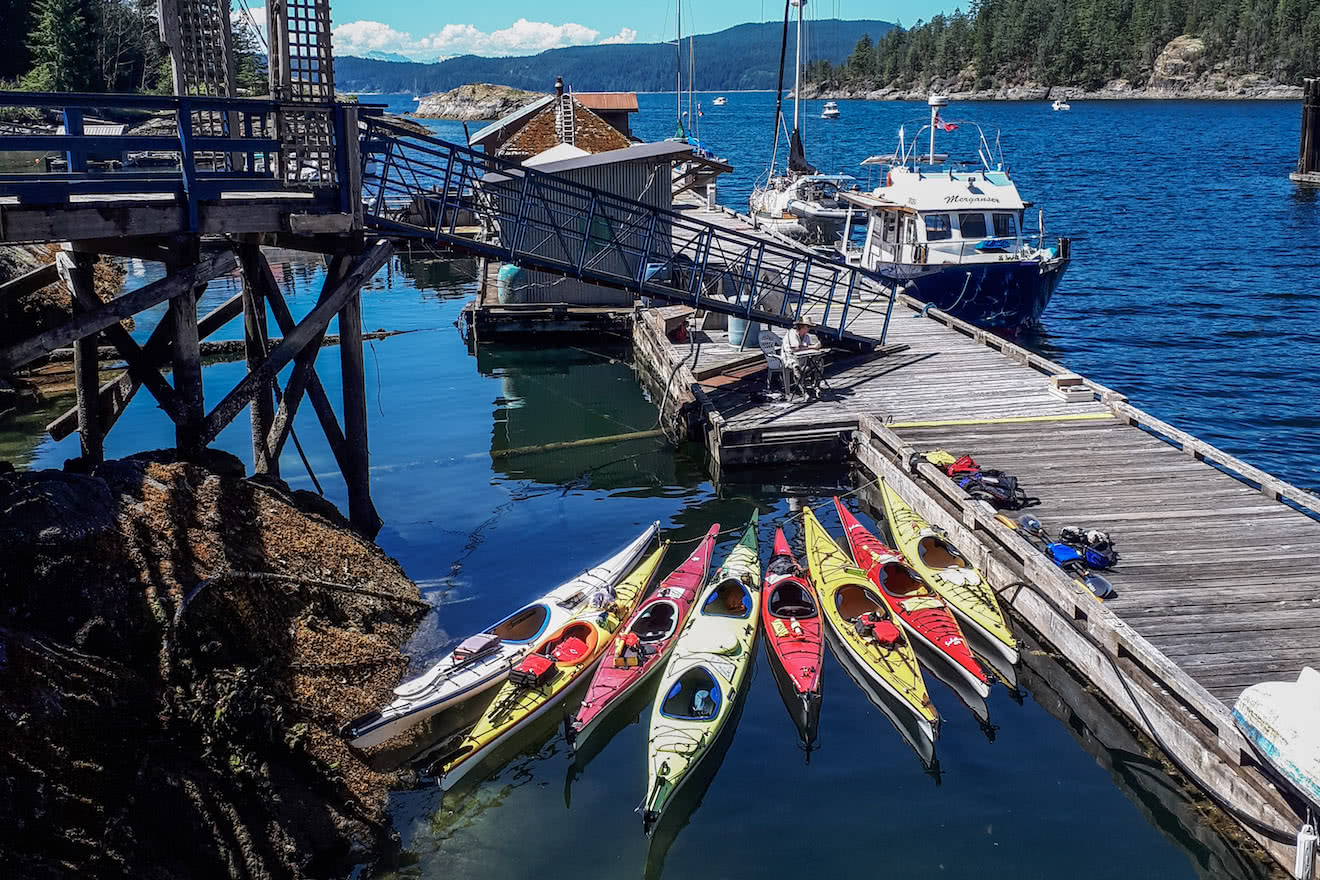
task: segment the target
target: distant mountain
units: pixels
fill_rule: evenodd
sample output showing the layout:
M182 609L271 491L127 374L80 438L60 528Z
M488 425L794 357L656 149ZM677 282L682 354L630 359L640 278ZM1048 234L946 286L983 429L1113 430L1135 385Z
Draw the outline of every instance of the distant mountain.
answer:
M336 86L342 92L399 92L428 93L446 91L467 83L492 83L542 92L552 89L556 76L563 76L566 84L576 90L672 91L675 82L676 50L672 43L580 46L549 50L532 56L493 58L466 55L430 64L339 55L335 60ZM696 90L774 89L776 83L781 37L781 23L744 23L717 33L695 36ZM845 60L863 34L876 41L896 26L879 20L844 21L826 20L808 23L807 60L825 60L837 65ZM785 87L791 84L791 62ZM790 36L790 60L794 45Z
M364 56L360 56L364 59L369 60L391 62L412 63L408 57L397 53L387 52L376 50L371 50Z

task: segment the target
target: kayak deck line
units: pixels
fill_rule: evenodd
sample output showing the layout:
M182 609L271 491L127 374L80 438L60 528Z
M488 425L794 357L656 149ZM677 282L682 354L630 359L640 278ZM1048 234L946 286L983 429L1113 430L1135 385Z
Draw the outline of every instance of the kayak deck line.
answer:
M1245 688L1263 679L1295 681L1306 658L1320 661L1320 634L1309 599L1297 588L1315 581L1313 556L1320 550L1320 498L1136 407L1123 394L1002 337L900 295L880 354L830 352L819 397L784 399L779 378L746 363L759 338L736 344L725 330L689 326L682 342L667 336L676 330L659 310L641 308L633 323L635 365L657 401L663 401L666 428L678 424L707 447L716 480L730 469L823 462L861 464L862 482L881 478L982 570L1017 626L1029 628L1069 662L1135 729L1144 730L1143 711L1172 759L1197 771L1198 784L1237 812L1277 829L1298 829L1304 822L1272 779L1259 768L1229 709ZM1071 523L1110 531L1122 549L1122 561L1109 573L1118 595L1100 604L1034 547L927 462L907 471L911 454L939 448L974 456L983 466L1011 472L1039 503L1030 512L1055 529ZM884 322L885 293L858 286L848 315L851 330L874 335ZM1290 871L1296 850L1235 819L1245 832ZM863 511L882 521L878 487L862 488ZM718 221L750 237L767 235L727 213ZM1236 581L1244 585L1240 603L1226 603L1222 591ZM1232 432L1231 414L1224 411L1219 431Z

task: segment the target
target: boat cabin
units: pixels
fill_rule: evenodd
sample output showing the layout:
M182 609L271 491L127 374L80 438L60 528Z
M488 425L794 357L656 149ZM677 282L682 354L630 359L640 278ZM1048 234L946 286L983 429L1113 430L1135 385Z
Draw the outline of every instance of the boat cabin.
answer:
M935 264L997 261L1018 256L1023 246L1023 214L1026 206L1008 175L1003 171L935 172L901 167L888 170L887 185L870 194L843 192L840 197L855 210L868 214L867 231L859 263L870 270L885 264Z

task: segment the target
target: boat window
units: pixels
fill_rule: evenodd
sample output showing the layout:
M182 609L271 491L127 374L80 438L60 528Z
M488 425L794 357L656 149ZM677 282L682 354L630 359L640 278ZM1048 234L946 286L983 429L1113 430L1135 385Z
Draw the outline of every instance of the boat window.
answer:
M540 634L548 620L549 612L546 606L538 604L520 610L490 629L490 631L505 641L516 642L528 641Z
M950 215L946 214L929 214L924 217L926 228L926 238L927 242L949 240L952 236L952 231Z
M961 237L965 239L982 239L987 237L987 228L984 214L978 212L974 213L963 213L959 215L959 224Z
M995 213L993 217L995 236L999 238L1017 238L1017 224L1015 215L1008 213Z
M748 617L751 609L751 598L743 584L734 578L723 581L716 589L711 591L701 610L703 614L739 618Z
M673 685L667 693L661 706L661 714L667 717L680 720L705 720L714 718L718 712L722 696L719 684L705 667L695 667L684 673Z
M882 215L883 219L883 241L887 243L896 243L898 239L898 215L892 212L886 212Z
M654 642L663 640L669 637L674 631L677 618L677 610L675 605L668 601L653 602L637 619L630 629L644 642Z
M795 617L799 618L812 617L816 614L815 604L810 593L799 584L790 582L777 586L772 593L769 603L771 614L776 617Z

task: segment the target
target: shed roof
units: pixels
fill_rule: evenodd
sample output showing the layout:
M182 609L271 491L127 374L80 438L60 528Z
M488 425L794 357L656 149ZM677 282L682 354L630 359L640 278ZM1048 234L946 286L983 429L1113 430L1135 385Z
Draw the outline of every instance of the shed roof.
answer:
M594 111L622 111L631 113L639 111L638 99L636 93L630 92L573 92L573 96L584 106Z
M506 129L517 130L540 110L555 100L555 94L544 96L521 108L510 113L481 129L471 136L469 140L469 147L479 147L493 139L502 131Z
M551 162L537 166L539 171L553 173L610 164L656 158L667 158L692 153L692 145L677 141L660 141L662 142L636 144L627 148L614 150Z

